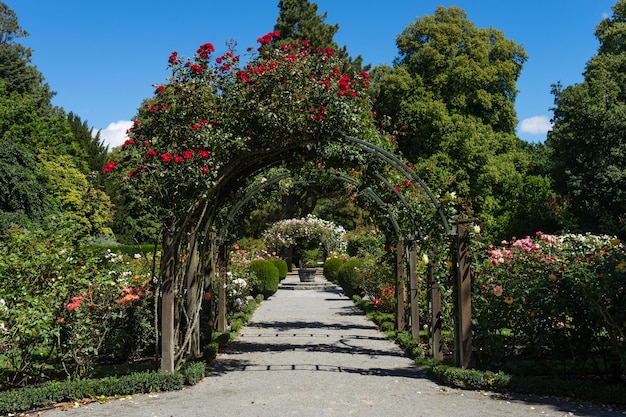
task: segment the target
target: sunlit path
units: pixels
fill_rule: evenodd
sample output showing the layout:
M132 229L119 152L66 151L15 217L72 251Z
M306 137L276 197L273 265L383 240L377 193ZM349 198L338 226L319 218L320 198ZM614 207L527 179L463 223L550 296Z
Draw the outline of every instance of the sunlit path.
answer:
M240 336L218 360L210 375L197 385L180 391L111 400L105 404L90 404L77 409L49 411L41 414L46 417L65 416L156 416L160 417L259 416L418 416L448 417L453 416L614 416L623 414L606 410L579 407L571 404L546 400L500 399L494 395L478 392L456 390L440 386L431 381L368 321L339 290L279 290L276 295L263 302L248 326L243 329Z

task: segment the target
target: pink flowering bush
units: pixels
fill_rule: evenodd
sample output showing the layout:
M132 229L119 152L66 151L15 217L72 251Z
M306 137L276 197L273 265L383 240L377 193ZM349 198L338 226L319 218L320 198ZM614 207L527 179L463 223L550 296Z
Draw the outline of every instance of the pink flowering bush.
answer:
M603 357L607 368L624 370L626 318L626 253L622 242L608 236L582 235L549 235L538 232L535 236L501 242L499 246L490 246L473 266L473 323L475 342L480 360L486 363L499 362L514 358L531 358L535 360L572 360L582 362Z

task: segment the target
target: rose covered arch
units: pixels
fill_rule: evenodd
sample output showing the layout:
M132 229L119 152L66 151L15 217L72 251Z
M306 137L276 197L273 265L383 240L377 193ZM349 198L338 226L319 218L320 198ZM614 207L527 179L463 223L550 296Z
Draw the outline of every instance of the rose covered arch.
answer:
M161 294L161 370L171 372L187 358L198 355L200 292L206 278L215 272L214 265L204 259L204 253L216 251L216 244L209 245L206 236L212 228L223 203L232 194L244 188L251 174L280 163L286 158L316 158L315 152L345 154L346 161L356 157L350 146L363 150L389 165L416 189L430 217L439 217L438 223L446 236L455 234L448 215L439 206L438 200L415 173L394 154L395 144L376 130L367 93L369 75L364 72L355 73L329 48L313 48L306 42L277 42L278 34L271 32L258 39L259 47L247 49L250 55L245 64L231 44L224 53L216 54L212 43L201 44L192 58L186 59L173 52L168 59L172 75L166 83L155 85L154 96L143 103L121 150L122 159L108 162L104 170L114 175L124 171L126 186L150 199L162 222L162 250L159 271L159 287ZM177 345L174 336L180 331L185 335L182 346ZM177 322L176 315L185 319Z

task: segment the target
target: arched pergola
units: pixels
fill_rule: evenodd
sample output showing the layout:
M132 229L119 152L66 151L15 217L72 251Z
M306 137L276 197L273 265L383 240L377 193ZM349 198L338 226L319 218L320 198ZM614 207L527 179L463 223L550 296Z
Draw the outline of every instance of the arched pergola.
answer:
M451 240L453 259L452 263L456 289L455 316L455 345L456 361L458 365L468 367L471 359L471 308L470 301L469 250L466 231L467 221L463 218L450 218L439 205L439 201L417 174L395 155L379 146L355 137L344 136L337 138L329 138L330 141L353 147L369 155L375 160L383 163L405 176L418 191L442 230ZM226 260L224 243L229 226L237 212L257 193L263 189L280 181L281 177L269 179L266 183L254 185L228 207L230 199L224 198L227 193L234 193L245 189L247 182L241 178L251 178L269 168L285 164L285 148L281 151L273 150L262 152L226 167L220 182L216 185L214 194L206 199L201 223L207 236L209 230L214 230L213 239L205 240L204 248L212 261L207 263L209 274L215 277L218 270L215 265L215 259ZM419 323L417 300L416 256L419 238L423 238L424 233L414 216L409 215L410 221L414 225L403 230L398 221L391 213L388 206L376 192L355 179L341 173L329 174L337 180L354 185L389 213L389 219L398 237L398 312L402 311L397 324L400 329L404 328L404 295L404 263L405 243L408 253L409 274L411 285L411 315L412 323ZM413 209L400 192L380 172L373 172L371 176L384 188L394 195L399 204L410 213ZM299 149L316 142L303 142L297 146L293 146L286 150L296 153ZM309 170L309 176L330 176L323 170ZM414 337L419 338L419 326L412 326ZM434 339L434 352L439 352L438 342L439 336ZM223 219L219 215L220 211L225 209L228 213ZM438 311L433 311L433 318L440 316ZM188 293L199 293L188 288ZM188 285L193 285L193 281L188 281ZM433 301L433 306L439 304Z

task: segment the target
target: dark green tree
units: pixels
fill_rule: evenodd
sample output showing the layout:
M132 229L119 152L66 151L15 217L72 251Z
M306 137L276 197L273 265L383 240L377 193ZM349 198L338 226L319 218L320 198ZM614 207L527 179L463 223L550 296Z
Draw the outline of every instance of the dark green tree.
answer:
M54 93L50 91L49 86L44 82L44 78L35 66L31 65L32 50L16 42L17 38L27 37L28 33L20 27L15 13L4 3L0 1L0 80L6 83L8 93L15 92L28 95L37 103L39 108L44 108L48 106Z
M355 71L367 70L370 66L364 66L362 57L360 55L354 58L350 56L345 45L340 48L335 41L334 37L339 28L338 24L332 24L324 23L329 13L318 14L318 5L307 0L279 0L278 4L279 12L274 30L279 32L281 40L301 41L306 39L314 48L330 48L340 52L341 55Z
M558 83L552 88L555 99L553 130L548 134L547 145L551 148L553 157L553 176L556 189L568 200L573 224L578 231L626 235L626 0L621 0L614 5L612 16L601 21L596 28L595 35L600 43L598 53L588 61L583 82L564 88Z
M517 119L514 106L517 93L516 83L526 58L524 49L495 28L476 28L461 8L439 6L433 15L419 18L408 26L396 39L399 53L392 66L380 66L372 71L374 108L382 127L395 137L404 156L415 165L418 172L428 185L442 195L456 196L459 208L477 217L483 224L483 229L496 238L509 236L521 206L514 203L525 197L521 193L531 158L523 142L515 134Z
M66 116L75 140L78 144L83 152L84 161L86 162L87 172L100 173L108 158L108 150L106 145L103 142L98 131L93 137L93 129L88 127L87 121L82 121L80 117L71 112Z

